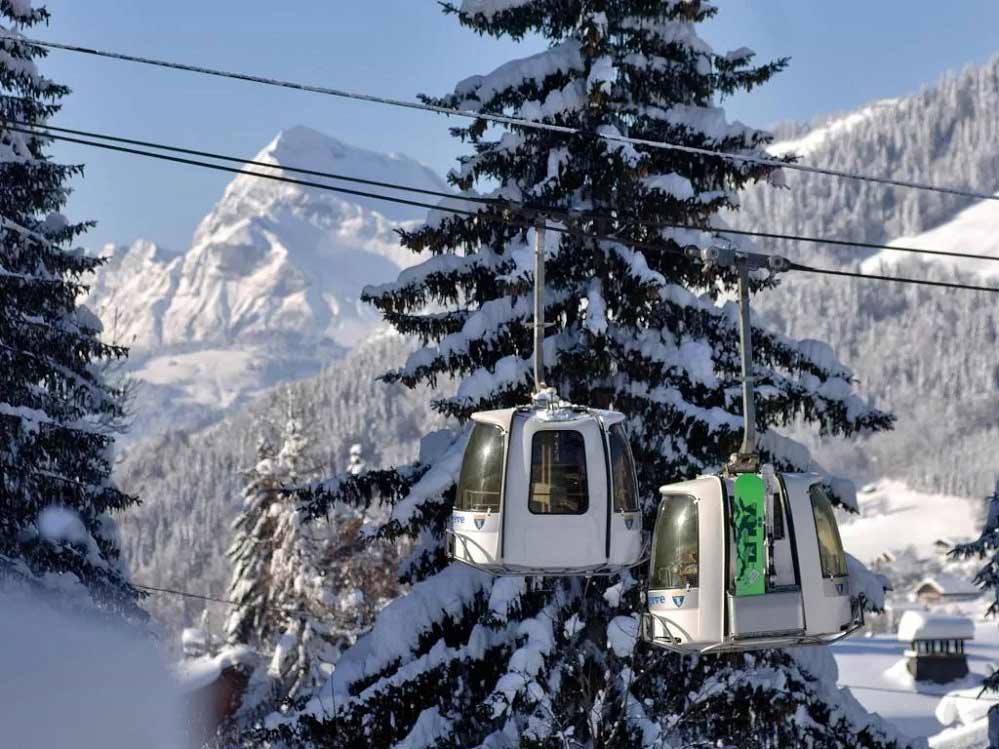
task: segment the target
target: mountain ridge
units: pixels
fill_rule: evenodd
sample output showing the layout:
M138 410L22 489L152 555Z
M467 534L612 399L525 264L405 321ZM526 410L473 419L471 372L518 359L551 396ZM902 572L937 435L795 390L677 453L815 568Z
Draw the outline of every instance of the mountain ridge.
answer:
M400 246L396 230L418 223L424 214L414 207L239 174L226 186L220 199L198 224L189 247L177 252L147 240L103 248L108 262L98 269L83 300L103 320L106 338L133 348L124 373L141 384L134 403L135 421L129 443L169 427L208 425L227 410L253 399L278 383L311 376L384 326L378 314L359 298L365 284L393 281L401 270L421 258ZM255 157L257 172L293 167L447 192L447 184L427 166L401 153L386 154L353 146L301 124L281 131ZM341 187L343 182L310 176L308 180Z

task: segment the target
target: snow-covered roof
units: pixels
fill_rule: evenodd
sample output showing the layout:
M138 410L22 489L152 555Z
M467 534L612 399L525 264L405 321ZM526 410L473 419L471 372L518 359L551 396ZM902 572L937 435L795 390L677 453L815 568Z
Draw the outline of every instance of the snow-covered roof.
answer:
M961 616L941 615L909 610L904 613L899 623L897 637L900 642L911 642L917 640L958 639L974 639L974 623L970 618Z
M949 573L940 573L931 577L925 578L914 587L917 592L927 585L942 595L979 595L982 591L968 579Z
M226 669L242 665L252 668L256 665L258 657L250 648L244 645L226 648L215 657L206 656L184 660L175 666L174 671L178 683L182 692L191 692L209 685L216 681Z

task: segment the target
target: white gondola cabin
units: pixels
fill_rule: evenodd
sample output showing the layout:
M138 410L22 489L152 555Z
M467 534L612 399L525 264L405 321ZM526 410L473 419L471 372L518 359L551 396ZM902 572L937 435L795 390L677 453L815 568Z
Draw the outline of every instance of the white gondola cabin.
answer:
M733 478L707 476L661 488L662 501L657 515L641 634L647 642L683 653L705 653L826 643L845 636L863 624L860 607L851 597L846 560L831 502L818 476L811 474L770 474L766 479L758 473L746 473Z
M535 399L533 406L476 413L472 417L474 425L464 456L453 509L449 548L453 559L496 574L536 574L553 575L600 574L622 570L643 561L643 536L634 463L620 412L583 408L559 401L550 390Z

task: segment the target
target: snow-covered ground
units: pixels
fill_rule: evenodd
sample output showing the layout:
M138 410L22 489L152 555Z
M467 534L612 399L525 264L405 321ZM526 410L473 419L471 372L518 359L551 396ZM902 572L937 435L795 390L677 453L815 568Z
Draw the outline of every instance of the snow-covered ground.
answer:
M999 200L982 200L957 214L954 218L930 230L917 235L898 238L888 244L899 246L929 249L966 254L978 254L991 255L999 259L999 240L995 228L999 219ZM939 264L991 278L999 277L999 262L979 259L963 259L946 256L920 255L922 260ZM862 265L862 271L874 274L883 268L890 267L903 260L912 260L913 254L901 251L883 250L865 260Z
M48 604L3 593L0 597L0 745L6 749L137 749L190 749L191 744L185 734L186 713L179 689L153 639L140 632L109 626L100 619L53 609Z
M999 625L994 621L976 621L974 640L967 642L968 664L972 673L967 679L943 685L913 682L899 665L905 645L898 642L895 635L857 636L831 646L839 671L839 685L848 687L863 706L897 725L902 732L912 737L931 736L946 728L934 715L941 700L951 690L977 687L981 681L999 662ZM999 701L999 696L985 694L980 698L984 701ZM963 694L960 699L974 699Z
M897 103L898 99L883 99L857 110L833 119L822 125L808 132L800 138L776 142L767 147L768 152L774 155L784 155L793 153L803 157L809 155L820 147L827 141L855 127L871 117L879 109L891 107Z
M978 515L981 502L960 497L922 492L911 489L902 481L886 479L858 490L859 516L845 518L840 524L841 534L846 551L866 563L886 552L897 552L912 546L920 556L928 557L940 553L933 544L938 540L956 541L976 537L980 531Z

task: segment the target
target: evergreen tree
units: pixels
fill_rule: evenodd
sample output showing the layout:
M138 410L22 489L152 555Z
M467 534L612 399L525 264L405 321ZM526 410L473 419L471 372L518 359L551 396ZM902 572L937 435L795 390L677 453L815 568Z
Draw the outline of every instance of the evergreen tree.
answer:
M32 8L30 0L0 0L0 447L0 577L21 586L73 595L86 607L94 605L108 615L144 619L122 564L111 514L136 504L136 499L117 490L110 482L112 442L124 416L120 392L102 380L101 365L126 356L126 350L99 341L100 321L75 301L99 260L69 246L90 224L68 222L59 212L69 195L68 181L84 169L79 165L58 164L45 154L46 138L11 130L19 124L43 124L58 111L68 88L43 77L35 64L46 52L22 42L22 31L49 22L45 8Z
M396 560L381 543L370 547L359 542L364 513L356 508L334 507L323 522L307 525L294 488L317 478L312 465L314 450L292 393L285 392L286 419L279 435L281 447L277 452L262 442L255 469L249 472L242 513L234 523L235 535L228 555L234 567L229 596L238 603L225 626L228 645L247 644L265 657L251 679L235 724L227 728L227 739L242 744L252 741L261 721L290 703L310 695L327 680L340 655L370 624L380 600L395 595L395 579L379 570L393 567Z
M835 665L826 648L687 658L649 648L635 638L642 570L612 578L500 579L446 561L444 543L466 432L445 445L439 436L425 441L419 464L394 471L373 471L318 486L302 497L317 516L338 502L365 503L378 494L396 501L382 535L414 542L400 575L413 589L381 613L371 632L343 655L327 687L276 731L284 740L338 747L620 747L690 745L856 747L894 745L887 729L835 686ZM648 528L652 526L660 484L717 469L741 437L736 309L717 300L732 274L689 263L678 250L717 243L710 228L717 211L737 208L737 191L748 183L774 178L771 168L669 150L616 144L592 137L473 122L451 131L474 149L449 176L454 186L467 191L484 182L497 185L491 196L619 219L576 221L578 229L617 238L609 241L569 233L548 238L546 381L572 402L617 408L628 415ZM706 3L653 0L465 0L460 8L445 4L463 25L481 34L518 38L538 33L550 42L547 50L461 82L452 95L429 100L445 106L499 112L606 133L732 152L761 153L768 134L726 121L717 99L761 84L784 66L784 60L754 67L750 50L715 55L695 29L716 11ZM366 296L398 331L419 337L426 346L384 379L413 387L452 376L461 381L454 395L434 401L439 413L462 420L475 411L525 404L531 392L531 232L515 226L433 211L424 226L401 234L407 248L433 256L390 284L366 290ZM764 457L784 471L811 469L808 452L775 432L800 417L828 435L888 428L893 420L852 393L851 374L826 345L755 329L755 371ZM650 253L628 247L631 241L658 243L667 251ZM694 224L704 230L651 228L668 223ZM779 294L772 281L757 284Z
M277 503L281 501L281 481L274 448L266 441L262 439L258 445L256 466L246 473L246 483L242 497L242 510L233 523L233 537L226 555L233 569L227 598L236 603L225 623L224 635L227 645L245 644L259 651L266 650L273 641L279 626L273 612L270 570L276 542Z
M988 560L978 571L974 579L976 584L990 591L993 599L986 612L986 616L996 616L999 611L999 480L997 480L993 494L986 498L987 506L987 515L983 530L978 539L969 543L956 545L950 552L951 556L961 559L975 557ZM999 746L999 710L992 706L989 711L989 747ZM983 682L983 688L991 692L999 692L999 669L995 669Z
M279 703L310 693L324 682L351 635L341 627L338 590L327 584L325 558L335 538L330 524L306 525L295 495L285 493L279 506L275 528L276 545L271 566L272 599L279 608L277 614L283 621L282 633L275 645L269 671L275 683ZM284 431L283 444L278 457L285 483L291 487L304 483L316 475L307 467L309 443L297 414L290 408Z

